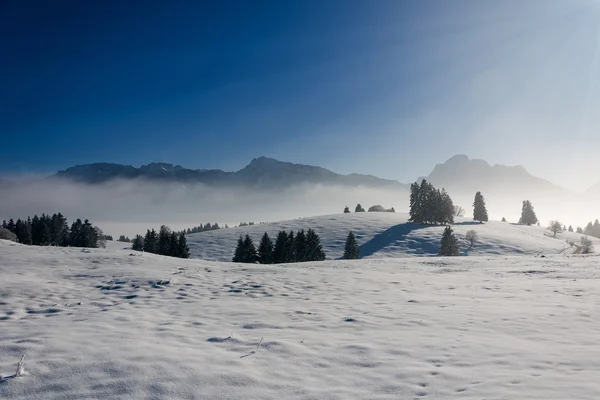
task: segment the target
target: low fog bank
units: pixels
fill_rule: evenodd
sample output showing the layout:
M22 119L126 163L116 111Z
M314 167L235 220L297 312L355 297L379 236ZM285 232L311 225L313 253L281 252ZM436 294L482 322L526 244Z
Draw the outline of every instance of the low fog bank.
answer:
M22 184L0 191L0 219L23 218L36 214L61 212L71 221L77 218L88 218L107 233L116 237L122 234L131 236L165 224L176 230L192 227L209 222L232 226L245 222L268 222L342 212L346 205L353 212L358 202L366 209L375 204L380 204L386 208L394 207L397 212L408 212L409 191L336 186L302 185L279 191L268 191L183 185L176 183L161 183L138 180L115 181L99 185L88 185L59 180L46 180L33 183ZM584 227L589 221L600 217L598 202L577 197L559 199L547 194L527 195L504 189L502 193L483 193L487 202L490 219L499 220L504 217L510 222L519 222L522 200L528 199L532 201L541 224L546 225L550 219L559 219L563 224ZM455 203L465 208L467 217L471 216L474 193L450 193Z
M399 211L408 209L408 193L404 191L383 190L361 187L354 188L339 186L303 185L280 191L265 191L235 188L217 188L201 185L193 186L176 183L161 183L139 180L115 181L99 185L89 185L60 180L51 180L19 185L0 192L0 219L23 218L36 214L61 212L71 221L77 218L87 218L103 229L105 233L116 237L122 234L131 236L165 224L174 229L188 228L209 222L232 226L244 222L266 222L342 212L346 204L353 212L357 202L366 208L379 203L387 208L392 207Z

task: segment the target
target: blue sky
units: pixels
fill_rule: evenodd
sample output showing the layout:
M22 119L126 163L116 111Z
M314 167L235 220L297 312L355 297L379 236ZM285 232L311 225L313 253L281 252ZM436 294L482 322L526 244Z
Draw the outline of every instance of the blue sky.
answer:
M171 162L194 168L240 169L254 157L264 155L288 161L320 165L342 173L359 172L407 181L428 173L434 165L460 152L495 163L522 164L535 174L579 190L600 180L599 90L600 2L593 0L521 0L303 1L170 2L15 1L3 2L0 17L0 174L46 173L77 164L103 161L137 165L155 161Z

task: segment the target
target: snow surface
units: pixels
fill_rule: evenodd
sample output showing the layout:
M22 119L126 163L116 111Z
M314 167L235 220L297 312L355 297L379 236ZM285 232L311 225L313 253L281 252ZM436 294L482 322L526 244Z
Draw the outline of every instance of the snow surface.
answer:
M328 260L342 258L346 238L349 231L353 231L361 248L361 258L378 258L437 255L444 226L427 226L407 223L409 215L400 213L365 212L361 213L336 214L249 226L196 233L187 236L192 257L215 261L231 261L239 236L249 234L257 247L264 232L267 232L273 241L280 230L286 231L313 228L319 235ZM558 234L556 238L550 237L551 233L543 227L518 225L513 223L492 221L482 224L466 218L458 218L452 227L460 241L463 255L479 255L554 254L570 250L566 240L578 242L582 235L568 232ZM468 245L464 238L469 229L478 232L479 241L473 248L467 251ZM600 240L594 239L595 247L600 251Z
M532 256L412 257L265 266L176 259L118 249L81 249L25 246L0 240L0 376L8 377L0 383L0 399L381 399L600 399L600 360L598 304L599 257L565 255ZM25 375L12 378L21 355L25 354Z

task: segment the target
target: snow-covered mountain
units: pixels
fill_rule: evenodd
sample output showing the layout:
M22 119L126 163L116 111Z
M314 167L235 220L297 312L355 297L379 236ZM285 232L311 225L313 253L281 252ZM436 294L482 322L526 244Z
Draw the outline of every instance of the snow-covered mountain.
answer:
M187 239L193 257L216 261L230 261L239 236L249 234L257 246L265 231L274 240L279 230L292 231L313 229L319 234L327 259L337 259L343 255L346 237L350 231L354 233L361 248L361 258L394 258L418 256L436 256L439 251L439 246L444 226L425 226L407 223L409 215L400 213L363 212L365 213L335 214L211 231L188 235ZM458 218L453 226L455 233L459 239L463 255L486 255L555 254L571 250L565 240L578 242L581 235L567 232L561 233L555 238L549 237L549 232L543 227L517 225L513 223L492 221L484 224L477 223L467 218ZM467 251L468 247L465 237L468 230L475 230L479 237L478 243ZM593 239L597 248L600 249L600 240Z
M140 178L151 180L191 183L200 183L215 186L242 186L267 189L278 189L301 183L326 184L401 189L406 189L406 186L396 181L383 179L368 175L353 174L347 175L342 175L321 167L285 162L265 157L254 158L245 168L234 172L227 172L220 170L212 170L200 169L194 170L167 163L152 163L138 168L128 165L101 163L83 165L72 167L57 173L54 177L92 184L104 182L116 179L131 179Z
M491 193L504 194L517 191L526 196L531 193L549 193L557 195L571 195L569 191L557 186L546 180L533 176L522 166L491 165L484 160L476 159L470 159L465 155L457 155L441 164L437 164L426 179L438 187L445 187L449 192L462 193L473 193L480 191Z

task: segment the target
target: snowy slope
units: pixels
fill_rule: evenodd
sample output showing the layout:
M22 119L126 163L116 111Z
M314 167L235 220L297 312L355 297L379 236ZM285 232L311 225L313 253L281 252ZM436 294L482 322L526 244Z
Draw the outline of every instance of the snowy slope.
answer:
M599 256L593 256L414 258L328 262L281 266L242 265L135 255L129 251L26 247L0 240L0 376L10 376L0 383L0 398L12 400L97 399L438 399L600 399L600 384L596 376L600 366L598 303ZM26 354L24 376L11 378L21 354Z
M423 226L407 223L408 215L397 213L365 213L338 214L315 217L206 232L189 235L188 240L193 257L207 260L224 261L231 260L239 235L249 234L257 246L265 230L274 241L277 231L286 230L313 229L319 234L328 259L336 259L342 256L346 237L349 231L354 232L361 247L361 256L365 258L374 258L401 257L419 255L437 255L444 227ZM463 247L463 254L474 255L496 254L503 255L528 254L556 254L568 248L565 240L579 241L581 235L566 232L554 238L548 237L549 232L542 227L519 225L492 221L485 224L480 224L466 218L459 218L453 228ZM476 230L481 241L467 252L468 244L463 240L468 230ZM600 250L600 241L596 241L596 247Z

